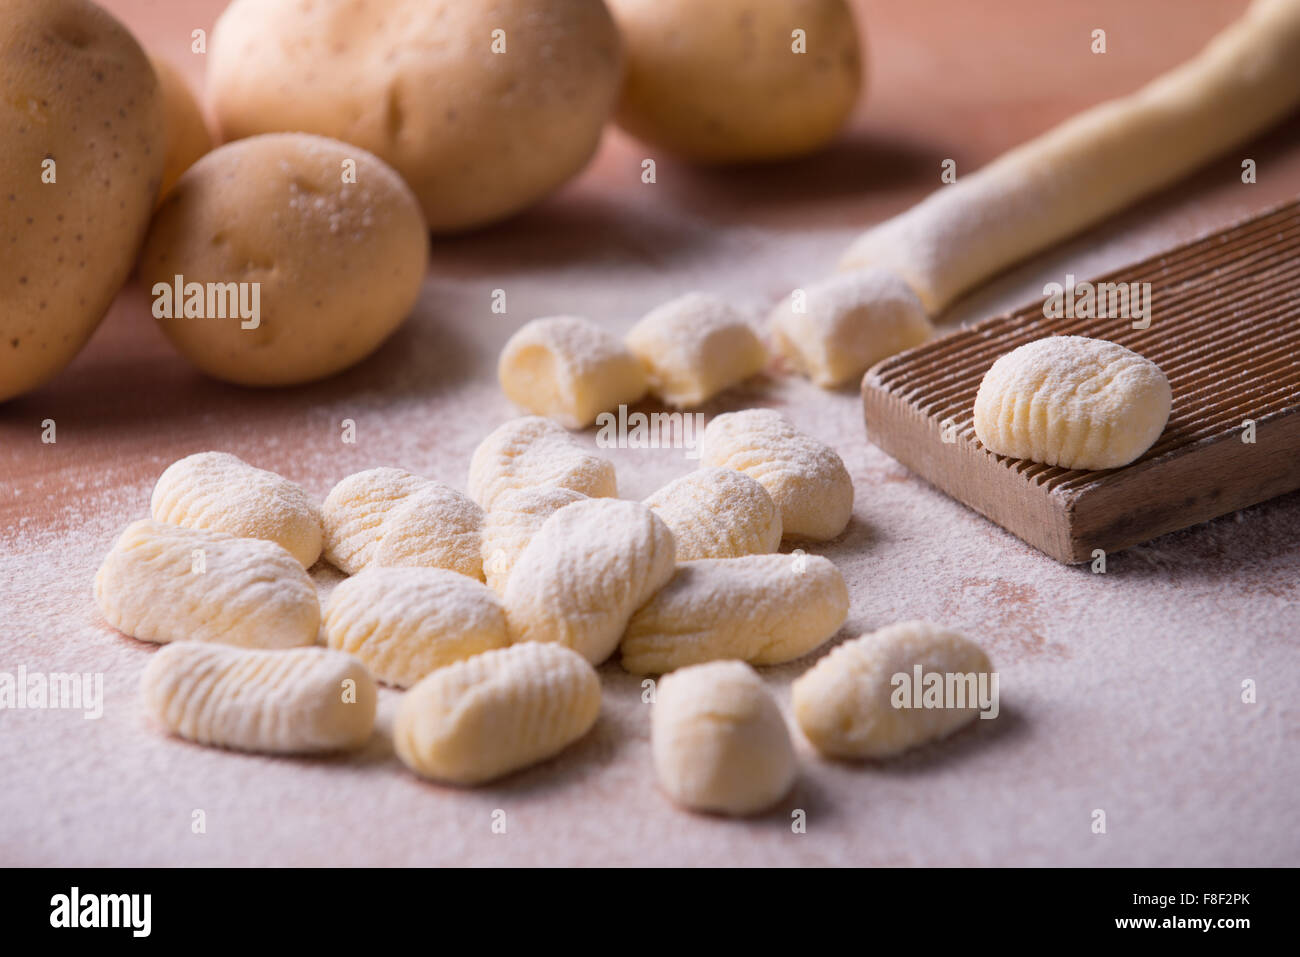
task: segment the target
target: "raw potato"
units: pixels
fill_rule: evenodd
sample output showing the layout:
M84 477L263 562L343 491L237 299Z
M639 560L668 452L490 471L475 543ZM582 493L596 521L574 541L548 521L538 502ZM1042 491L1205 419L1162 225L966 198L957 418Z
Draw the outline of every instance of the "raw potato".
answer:
M201 157L213 149L214 143L201 109L183 75L167 61L156 55L151 55L150 60L159 82L164 110L165 160L158 195L159 203L183 173Z
M1171 387L1157 364L1115 343L1078 336L1054 336L1027 343L998 358L981 381L974 405L974 429L981 443L992 452L1070 469L1107 469L1125 466L1141 456L1163 432L1171 410Z
M735 469L749 475L763 485L780 510L784 536L820 540L834 539L845 529L852 515L853 484L840 456L827 445L798 430L780 413L767 409L752 409L718 416L709 423L701 442L701 465Z
M396 173L372 155L352 145L303 133L266 135L227 144L204 156L183 175L158 208L141 259L141 274L154 298L154 315L173 345L203 372L223 381L252 386L293 385L320 379L355 364L373 352L399 326L415 305L427 268L428 236L417 201ZM185 283L245 284L226 291L205 289L200 316L176 307L174 288L179 274ZM197 306L200 297L184 292L180 307Z
M837 275L793 294L772 312L771 321L776 348L796 370L823 388L835 388L860 378L866 370L880 360L923 343L933 335L933 328L921 303L908 284L890 271L871 269ZM796 297L802 293L802 300L796 310Z
M263 539L281 545L306 569L320 557L322 545L322 520L319 508L302 487L273 472L257 468L229 453L206 452L190 455L170 465L161 475L152 493L151 514L156 521L197 529L213 529L239 537Z
M273 649L315 644L319 633L320 609L315 587L300 563L281 546L259 539L235 537L219 531L191 529L145 519L127 526L102 564L94 581L94 596L109 625L137 639L154 642L197 641Z
M945 701L946 708L893 707L894 675L901 675L912 683L915 666L921 665L922 674L961 675L991 674L991 664L980 646L961 635L921 620L898 623L839 645L792 684L793 712L802 731L819 751L834 758L889 758L921 744L945 737L976 718L978 707L955 707L956 702Z
M740 314L722 299L702 293L690 293L657 307L640 320L625 337L626 345L640 360L645 370L650 391L668 405L683 408L698 406L724 390L758 373L767 363L767 352L757 335Z
M416 773L436 781L469 786L482 784L552 757L587 733L598 718L601 696L599 679L591 666L577 654L559 646L529 643L484 653L433 672L404 695L397 711L393 732L394 747L401 760Z
M781 515L770 495L755 479L733 469L703 468L672 481L643 501L663 519L674 536L677 562L711 558L731 558L777 551L782 537Z
M589 497L615 497L617 493L615 469L610 461L585 449L562 427L544 417L528 416L507 421L490 433L476 448L471 458L467 486L469 496L483 508L490 511L500 496L509 491L523 488L558 487L572 490Z
M347 655L320 648L305 648L282 651L259 651L181 641L155 652L143 674L140 688L147 712L173 734L201 744L256 752L307 754L359 748L371 737L378 695L372 678L359 663Z
M790 790L797 772L793 747L785 721L774 699L752 668L742 662L724 661L684 668L659 680L651 722L652 758L660 786L675 803L692 810L740 816L762 812L781 800Z
M505 590L504 603L512 642L557 642L577 652L594 664L602 663L615 650L632 614L672 577L675 564L673 536L664 523L651 510L637 503L612 499L590 499L565 506L546 520L517 561Z
M618 111L618 123L634 136L690 160L709 163L733 163L794 157L812 152L832 139L848 119L861 90L863 69L856 25L847 0L608 0L625 39L627 77ZM796 52L796 29L803 31L807 52Z
M619 35L601 0L370 0L235 0L220 17L212 36L208 85L214 108L227 140L278 130L302 130L356 143L394 165L419 197L432 230L439 232L467 229L499 220L529 206L580 171L594 153L603 127L617 100L622 68Z
M480 549L482 512L473 501L449 486L396 468L382 467L353 474L340 481L331 491L322 506L325 560L350 575L370 565L439 567L449 569L474 579L482 580Z
M506 491L496 498L493 507L484 520L481 545L481 557L486 584L496 593L503 594L513 567L535 534L552 514L565 506L588 497L581 493L561 487L543 486Z
M323 622L328 646L349 653L362 662L378 680L403 688L409 687L436 669L508 644L504 612L499 600L487 587L463 575L437 568L370 568L340 583L330 595Z
M672 579L632 616L620 646L623 668L634 674L661 674L681 667L722 659L738 659L758 665L775 665L801 657L830 639L845 621L850 600L842 575L830 561L821 556L753 555L740 558L693 561L680 565Z
M146 230L162 174L164 158L163 109L157 81L146 56L124 26L99 7L84 0L6 0L0 7L0 237L5 254L0 259L0 402L43 385L67 365L89 338L130 272Z
M564 316L531 320L510 337L499 358L498 379L507 397L518 406L534 414L550 417L569 429L582 429L596 421L598 415L641 400L648 388L644 372L636 356L612 333L590 319Z

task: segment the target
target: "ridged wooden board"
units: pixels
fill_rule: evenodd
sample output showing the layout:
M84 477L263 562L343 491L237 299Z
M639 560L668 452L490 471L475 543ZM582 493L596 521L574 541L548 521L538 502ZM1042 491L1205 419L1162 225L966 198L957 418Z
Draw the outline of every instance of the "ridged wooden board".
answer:
M873 442L921 477L1057 560L1070 564L1092 560L1097 548L1109 553L1300 488L1300 199L1253 218L1091 281L1151 283L1151 323L1147 329L1134 329L1129 318L1045 318L1042 300L1008 315L992 318L882 361L865 374L862 389L867 434ZM1171 416L1163 434L1141 458L1124 468L1102 471L1070 470L997 455L984 448L973 432L973 404L981 379L997 357L1027 342L1058 333L1114 340L1159 364L1170 380L1173 396ZM1254 443L1244 441L1246 419L1255 422Z

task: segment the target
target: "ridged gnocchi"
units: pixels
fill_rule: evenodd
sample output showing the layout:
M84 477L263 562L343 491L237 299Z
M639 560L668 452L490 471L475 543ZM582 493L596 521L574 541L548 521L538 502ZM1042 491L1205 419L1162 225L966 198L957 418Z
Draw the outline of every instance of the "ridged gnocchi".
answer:
M202 452L175 461L161 474L151 497L151 515L157 521L191 528L216 530L239 537L264 539L282 545L307 569L320 557L322 545L322 520L319 508L302 487L275 473L255 467L226 452Z
M503 594L511 572L519 557L547 518L562 507L587 498L583 493L556 486L541 486L506 491L496 498L484 521L481 548L482 565L487 586L499 594Z
M974 406L974 429L979 441L994 453L1069 469L1111 469L1129 464L1149 449L1163 431L1170 415L1172 395L1168 379L1156 364L1116 343L1077 336L1054 336L1027 343L998 358L980 382Z
M991 674L989 658L977 644L959 634L924 621L905 621L885 627L837 646L792 684L793 715L805 735L821 753L838 758L888 758L924 743L947 736L974 719L979 712L978 706L956 707L952 701L941 707L894 707L895 676L911 681L918 665L923 674L956 675Z
M710 558L729 558L777 551L782 537L782 525L780 513L770 495L755 479L733 469L703 468L674 480L644 500L667 524L675 539L678 562Z
M848 591L839 570L827 559L821 556L757 555L738 558L693 561L680 564L671 580L632 615L620 645L623 668L635 674L660 674L685 666L721 659L738 659L758 665L774 665L801 657L830 639L846 620L849 604Z
M142 640L160 643L187 640L266 648L286 648L316 643L321 612L316 589L300 563L281 546L261 539L240 538L218 531L186 528L146 519L127 526L98 570L94 583L95 600L108 623L119 631Z
M171 733L200 744L249 751L287 754L324 752L358 748L370 739L376 711L377 689L363 666L347 655L321 648L265 651L179 641L154 653L141 678L141 692L147 712Z
M527 416L507 421L490 433L476 448L471 459L467 487L470 497L484 509L491 510L498 496L510 490L547 486L566 488L590 497L616 497L617 491L614 466L606 459L587 450L562 427L543 416Z
M753 409L716 416L705 429L700 448L702 466L730 468L745 473L763 485L780 511L784 537L823 540L835 538L845 529L851 517L854 491L851 479L841 457L827 445L795 428L782 414L770 409Z
M698 406L719 393L761 371L767 362L767 352L757 334L736 310L718 297L694 292L665 303L645 315L627 334L624 341L645 369L650 392L669 405L681 408Z
M461 574L440 568L416 567L371 567L335 586L327 605L323 621L327 646L355 656L379 680L405 689L438 668L508 644L504 611L498 597L484 585Z
M590 664L576 653L557 645L530 642L484 653L435 671L403 695L392 730L395 749L401 760L416 773L436 781L469 786L482 784L552 757L588 732L599 715L601 695L599 679Z
M594 664L602 663L615 650L632 614L672 577L676 561L672 533L653 511L638 503L613 499L588 499L563 507L545 521L515 564L505 591L504 602L512 642L555 642L572 649Z
M772 806L788 793L798 772L792 742L784 719L773 697L753 669L741 662L721 661L679 669L659 680L651 720L651 748L654 767L661 788L677 804L693 810L739 816L758 813Z
M639 401L647 392L647 381L639 361L617 336L603 326L586 318L563 316L532 320L523 326L506 343L498 362L498 379L506 397L526 411L553 419L569 429L580 429L592 424L600 413Z

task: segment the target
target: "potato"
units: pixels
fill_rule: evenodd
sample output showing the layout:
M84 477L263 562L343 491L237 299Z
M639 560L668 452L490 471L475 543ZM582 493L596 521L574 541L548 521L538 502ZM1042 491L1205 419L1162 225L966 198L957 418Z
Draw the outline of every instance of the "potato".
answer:
M155 55L150 55L150 60L159 81L164 108L165 159L161 185L159 189L159 202L185 170L214 147L214 143L200 107L187 82L180 72L168 62Z
M162 107L156 79L145 54L125 28L102 9L85 0L5 0L0 5L0 250L0 402L42 385L67 365L89 338L128 275L148 223L163 165Z
M622 72L618 30L601 0L369 0L235 0L219 19L211 41L208 86L213 109L226 140L277 130L299 130L339 138L370 150L397 169L415 191L434 232L457 231L490 223L524 209L579 172L591 156L616 101Z
M704 163L735 163L795 157L821 148L838 132L852 110L861 88L862 69L857 30L847 0L608 0L624 39L627 75L617 114L617 123L637 138L688 160ZM795 52L801 37L794 31L801 31L805 52Z
M156 213L141 258L140 273L153 297L153 313L174 345L204 373L232 383L261 386L296 384L318 379L352 365L376 349L401 323L416 302L427 266L428 234L417 200L395 171L359 147L312 135L291 133L263 135L227 144L207 154L181 176Z

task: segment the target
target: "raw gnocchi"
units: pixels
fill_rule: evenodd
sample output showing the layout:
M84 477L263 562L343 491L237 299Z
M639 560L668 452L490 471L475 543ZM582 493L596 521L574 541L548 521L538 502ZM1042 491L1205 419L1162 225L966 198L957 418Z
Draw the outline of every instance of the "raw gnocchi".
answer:
M331 491L323 504L324 554L327 561L350 575L372 564L387 566L416 566L446 568L475 579L482 580L480 549L482 511L472 500L449 486L400 469L385 467L363 471L343 479Z
M347 655L322 648L302 648L284 651L262 651L182 641L155 652L143 674L140 687L147 711L171 733L200 744L250 751L290 754L323 752L359 748L371 738L378 695L373 681L362 665Z
M921 620L897 623L839 645L792 684L793 713L800 727L819 752L836 758L886 758L946 736L975 719L979 707L956 707L953 701L944 701L944 707L894 707L895 676L901 675L910 683L918 665L924 674L963 675L989 674L992 666L979 645L957 633Z
M583 493L556 486L541 486L506 491L496 498L492 509L487 514L484 521L481 548L482 565L487 586L499 594L503 594L514 564L547 518L562 507L587 498Z
M371 567L337 585L330 597L323 620L327 646L354 655L379 680L405 689L436 669L508 644L504 611L498 598L484 585L456 572L430 567L391 568Z
M281 546L261 539L239 538L219 531L184 528L147 519L130 524L123 532L97 572L93 595L109 625L137 639L160 643L187 640L276 649L316 643L321 612L315 588L300 563Z
M322 545L322 520L320 510L303 488L275 473L252 466L234 455L220 452L202 452L175 461L161 475L152 493L151 514L156 521L192 528L218 530L238 537L262 539L280 544L305 567L313 565L320 556Z
M586 318L562 316L537 319L526 324L509 339L499 358L498 377L503 391L512 402L529 412L551 417L569 429L581 429L592 424L600 413L639 401L647 392L647 381L639 360L610 330Z
M851 478L840 456L832 448L795 428L782 414L765 408L718 415L706 428L700 445L701 465L734 469L755 478L768 492L780 511L784 536L820 540L834 539L845 529L851 517L854 493Z
M974 406L974 428L979 441L994 453L1070 469L1107 469L1125 466L1141 456L1163 432L1171 409L1171 387L1157 364L1115 343L1078 336L1053 336L1028 343L998 358L980 382Z
M481 654L432 672L402 697L392 732L395 749L401 760L417 774L438 781L461 785L478 785L550 758L587 733L598 718L601 696L599 679L590 664L574 652L556 645L527 643Z
M665 521L674 537L678 562L710 558L727 558L775 552L783 536L780 512L763 486L744 473L724 468L704 468L676 479L643 501Z
M681 408L698 406L722 391L758 373L767 363L767 352L756 333L736 310L719 298L696 292L677 298L654 309L638 322L625 337L626 344L642 363L651 393L669 405Z
M890 270L866 270L841 274L792 294L772 312L771 323L776 348L796 370L823 388L835 388L861 377L870 366L889 356L921 344L931 337L934 329L920 300L907 283Z
M510 490L546 486L566 488L590 497L615 497L617 493L615 470L609 461L587 450L559 425L542 416L528 416L507 421L489 434L474 451L470 465L467 487L470 497L485 509L491 510L499 496Z
M633 613L672 577L675 564L674 538L666 525L651 510L638 503L612 499L591 499L564 506L545 521L515 564L503 597L512 642L557 642L577 652L595 665L612 655Z
M796 777L796 760L788 729L776 702L753 669L740 661L720 661L681 669L659 680L651 722L652 759L660 786L674 802L689 809L737 816L759 813L784 798Z
M623 668L635 674L660 674L685 666L721 659L738 659L759 665L773 665L793 660L815 649L834 635L848 617L849 597L843 578L833 563L821 556L755 555L739 558L693 561L679 565L672 579L632 616L620 646Z

